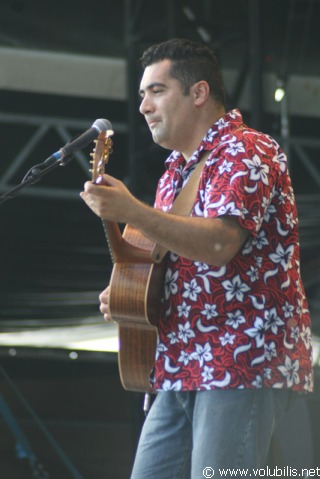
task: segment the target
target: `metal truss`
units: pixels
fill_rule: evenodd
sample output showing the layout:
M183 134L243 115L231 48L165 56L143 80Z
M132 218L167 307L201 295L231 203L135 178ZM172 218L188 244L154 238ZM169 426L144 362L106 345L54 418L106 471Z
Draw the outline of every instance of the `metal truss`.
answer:
M21 125L34 127L34 132L27 142L21 145L18 152L4 167L4 171L0 178L0 193L6 193L16 186L14 179L23 166L29 163L35 149L41 142L44 139L54 132L56 133L61 140L61 145L57 145L57 150L69 141L73 136L70 130L86 131L90 126L90 121L67 118L60 118L40 116L3 113L0 113L0 123L14 126ZM24 190L23 195L49 198L78 199L79 195L79 191L68 187L61 188L44 186L46 187L37 186L37 188L31 188ZM74 160L89 179L90 178L88 157L81 151L77 151L74 155ZM125 130L124 124L117 124L113 126L120 132ZM35 163L41 163L46 158L35 161ZM25 171L26 173L28 169L27 165Z
M115 132L125 132L128 149L128 175L131 191L138 193L137 177L142 166L138 164L141 160L141 131L139 127L141 120L138 110L137 85L138 80L137 59L146 42L150 42L150 37L158 35L160 30L162 38L178 35L178 21L181 15L188 19L190 27L198 36L202 40L212 45L214 41L210 32L197 16L190 6L188 0L180 3L179 8L170 0L166 0L163 5L166 21L153 24L155 31L151 32L142 27L141 20L144 11L150 7L148 0L125 0L125 10L126 14L125 31L127 78L126 94L127 104L127 114L126 123L114 125ZM47 136L55 132L63 145L72 137L71 130L81 132L90 126L89 122L84 119L60 118L4 113L0 113L0 124L23 125L34 127L34 132L27 142L21 145L19 152L2 169L3 173L0 179L0 193L4 193L14 186L14 179L21 168L30 158L37 145ZM262 48L262 27L262 6L254 0L250 0L248 43L256 45L255 49L245 49L243 57L243 66L237 73L237 77L232 90L228 92L228 103L232 105L241 103L244 92L245 78L250 81L250 99L247 106L250 112L250 125L259 129L263 115L261 82L263 75L261 61L263 55ZM281 130L281 140L291 162L301 161L315 183L320 187L320 169L319 165L310 154L310 150L320 150L320 140L313 138L298 138L290 136L290 132L285 133ZM30 188L23 194L47 197L78 198L78 192L71 188L44 187L37 185L37 188ZM82 151L75 153L75 161L88 177L88 160ZM204 12L208 18L214 2L203 1L199 6L199 10ZM288 122L287 110L281 110L281 122Z

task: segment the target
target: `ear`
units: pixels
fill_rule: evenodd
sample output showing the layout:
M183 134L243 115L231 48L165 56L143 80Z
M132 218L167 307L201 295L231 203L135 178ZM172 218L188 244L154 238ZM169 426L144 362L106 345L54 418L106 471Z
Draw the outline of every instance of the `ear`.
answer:
M200 106L204 104L207 100L210 94L210 89L208 83L205 81L199 81L192 86L192 92L195 104L195 105Z

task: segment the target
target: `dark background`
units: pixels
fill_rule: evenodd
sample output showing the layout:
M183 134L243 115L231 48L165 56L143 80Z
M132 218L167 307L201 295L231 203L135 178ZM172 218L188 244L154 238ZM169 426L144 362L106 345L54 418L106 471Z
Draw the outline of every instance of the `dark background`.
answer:
M4 194L19 183L30 168L44 160L64 144L63 134L69 138L86 130L98 118L108 118L114 126L114 149L107 171L123 180L136 195L151 204L157 181L168 153L154 145L138 109L139 59L144 49L152 43L176 36L205 41L216 51L226 76L228 108L240 107L247 123L276 137L286 150L299 208L302 258L301 268L311 309L316 342L320 331L319 269L320 197L319 137L320 123L320 0L169 0L161 2L142 0L41 1L3 0L0 6L0 51L7 55L6 63L0 64L0 193ZM79 193L88 177L90 145L69 164L58 168L16 197L0 204L1 229L0 242L0 331L13 332L50 326L65 328L69 325L100 323L102 319L98 311L98 295L108 282L112 265L101 223L80 200ZM64 349L16 348L14 358L7 347L0 346L3 367L0 393L19 420L52 478L72 477L54 451L8 381L7 373L85 478L127 477L141 420L141 396L123 391L119 382L115 354L88 352L80 355L80 360L72 363ZM14 435L3 419L1 424L0 467L8 471L4 477L31 477L29 467L22 473L14 451ZM310 441L319 449L319 415L314 395L307 405L312 427L308 431ZM105 87L95 92L96 70L90 66L90 59L100 62L110 58L110 66L98 78ZM61 68L49 73L47 88L43 88L43 58L61 63ZM284 81L287 91L286 101L280 105L272 99L278 80ZM82 64L81 73L70 76L63 65L73 65L75 60ZM117 67L112 78L112 67L119 59L123 67L120 76ZM78 94L77 83L86 80L87 89ZM122 94L113 93L118 82L124 85ZM34 66L28 70L28 54ZM49 127L42 135L43 126Z

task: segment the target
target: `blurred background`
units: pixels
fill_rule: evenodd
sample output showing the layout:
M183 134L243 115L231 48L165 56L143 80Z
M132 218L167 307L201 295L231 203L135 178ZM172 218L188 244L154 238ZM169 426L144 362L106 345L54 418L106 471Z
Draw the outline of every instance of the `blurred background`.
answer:
M78 197L85 181L90 178L89 161L92 144L77 153L67 165L60 166L12 199L7 194L20 183L31 167L42 162L72 138L88 129L97 118L106 118L113 124L113 150L106 171L125 182L138 197L151 204L167 152L153 144L143 118L139 113L138 88L141 74L139 59L144 49L153 43L177 36L205 42L214 49L220 60L226 85L227 107L240 109L247 124L274 136L286 151L297 200L300 221L301 267L313 320L316 393L300 409L301 422L290 421L289 436L277 438L277 463L301 461L315 467L320 444L319 391L320 282L320 38L319 34L320 0L164 0L160 2L141 0L42 1L2 0L0 24L0 194L7 197L0 204L1 231L0 242L0 468L6 471L5 479L34 477L67 478L123 478L128 476L142 420L142 395L122 390L117 369L117 328L113 325L105 325L99 312L98 293L108 285L112 264L101 223ZM286 460L287 449L300 452Z

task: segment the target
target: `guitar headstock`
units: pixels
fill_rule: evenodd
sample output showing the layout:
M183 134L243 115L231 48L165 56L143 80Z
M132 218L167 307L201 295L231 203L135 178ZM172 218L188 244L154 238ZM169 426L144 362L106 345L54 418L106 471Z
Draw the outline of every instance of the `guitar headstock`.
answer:
M92 182L97 183L99 178L102 177L105 171L105 165L108 163L110 154L112 153L112 147L113 143L111 138L114 132L112 130L108 130L100 133L98 139L94 140L95 144L95 148L91 154L92 159L90 162L92 166L90 170L92 174Z

